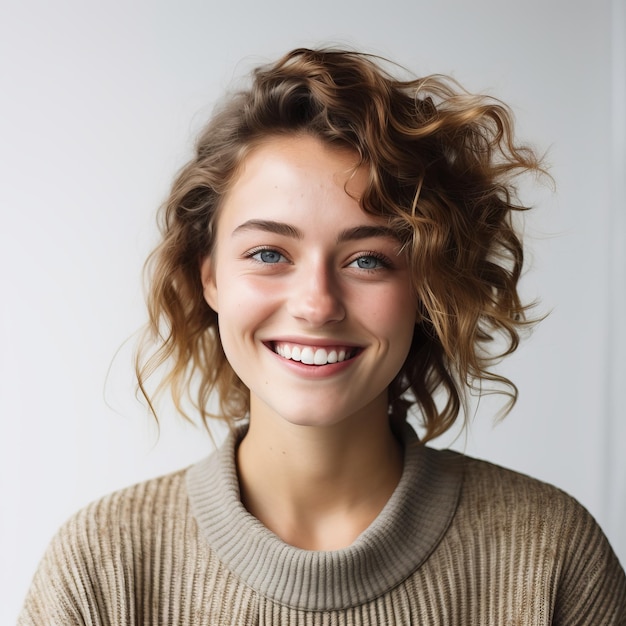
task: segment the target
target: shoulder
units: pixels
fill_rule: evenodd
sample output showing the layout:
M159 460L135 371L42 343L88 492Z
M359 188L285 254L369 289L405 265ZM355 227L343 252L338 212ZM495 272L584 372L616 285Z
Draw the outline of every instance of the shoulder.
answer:
M511 470L489 462L461 455L451 455L449 462L461 464L463 476L459 513L480 514L482 522L509 528L525 529L529 533L534 530L534 537L540 529L555 539L568 535L572 538L588 539L592 536L603 536L598 524L585 507L569 494L555 486L519 472Z
M185 523L189 509L185 478L186 469L175 472L121 489L105 496L91 503L72 516L59 530L56 537L56 543L63 545L71 544L78 555L105 558L107 547L114 548L117 555L126 547L131 548L140 543L145 547L156 536L181 523Z
M595 616L604 611L615 611L615 615L626 613L626 576L607 539L593 516L574 498L557 487L520 473L487 462L451 452L435 452L443 465L462 473L462 484L457 509L446 539L475 565L480 563L483 570L494 568L514 580L518 589L530 584L526 594L552 598L555 623L579 623L573 618L588 611Z
M562 516L587 519L591 516L574 498L555 486L519 472L482 460L449 450L441 450L426 448L430 463L437 475L454 475L460 486L457 515L462 513L523 518L537 516L542 519L549 518L555 520Z
M456 453L446 452L449 464L458 464L463 474L463 497L479 504L489 504L498 508L509 505L526 510L526 505L540 505L548 501L561 507L582 511L581 505L567 493L555 486L519 472L482 460Z
M60 528L50 543L34 577L23 608L19 624L44 623L81 623L85 614L95 610L106 614L114 606L120 607L134 603L135 585L139 588L154 577L152 569L159 570L164 560L177 550L173 548L175 542L188 543L190 534L189 509L185 481L185 469L171 474L150 480L119 490L91 503L70 517Z
M180 510L180 504L185 502L187 498L185 482L185 474L187 470L183 469L175 472L129 486L111 493L89 504L71 518L70 521L80 522L113 520L124 523L135 523L158 512L165 513Z
M188 508L185 481L185 469L133 485L116 491L90 503L69 518L58 531L54 541L61 544L72 543L75 547L92 545L95 541L101 544L104 538L123 545L124 540L134 540L147 529L153 532L164 524L169 524L185 516Z
M594 518L576 499L557 487L529 476L486 461L447 451L436 453L442 456L447 467L453 467L462 474L462 484L456 516L457 522L471 524L480 521L478 526L474 525L474 531L484 528L495 534L517 532L526 543L541 537L556 542L561 541L564 536L581 540L602 534Z

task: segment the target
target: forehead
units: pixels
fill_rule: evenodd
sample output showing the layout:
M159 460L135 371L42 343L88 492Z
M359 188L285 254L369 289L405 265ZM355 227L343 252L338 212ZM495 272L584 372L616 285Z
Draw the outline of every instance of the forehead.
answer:
M314 211L325 214L328 218L350 207L365 217L359 203L367 184L368 174L365 166L359 166L359 155L351 150L327 145L317 138L306 135L267 138L253 148L244 158L221 204L221 218L244 210L261 214L294 210L305 207L309 210L334 208L334 211Z
M330 145L315 137L304 135L275 136L264 139L254 146L243 159L238 172L233 181L233 187L241 186L242 183L248 182L261 174L264 179L270 176L277 182L287 183L292 182L302 182L297 180L298 175L305 174L307 178L314 177L319 181L330 182L343 188L347 185L350 193L356 190L366 182L366 172L364 167L359 167L359 155L348 147Z

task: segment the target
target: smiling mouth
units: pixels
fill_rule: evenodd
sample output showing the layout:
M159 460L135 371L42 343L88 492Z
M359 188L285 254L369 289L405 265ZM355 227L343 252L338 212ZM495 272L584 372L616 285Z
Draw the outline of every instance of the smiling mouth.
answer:
M271 347L274 352L285 359L300 362L307 365L314 365L318 366L342 362L354 358L361 350L361 348L350 346L331 346L325 347L311 346L307 346L283 342L272 342Z

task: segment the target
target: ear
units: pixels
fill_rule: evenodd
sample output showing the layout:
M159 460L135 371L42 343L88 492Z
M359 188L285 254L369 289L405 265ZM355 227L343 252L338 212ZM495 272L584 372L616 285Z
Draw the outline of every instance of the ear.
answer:
M210 255L208 255L201 260L200 267L201 281L203 288L203 292L204 298L208 305L216 312L218 312L217 297L217 287L215 277L214 265Z

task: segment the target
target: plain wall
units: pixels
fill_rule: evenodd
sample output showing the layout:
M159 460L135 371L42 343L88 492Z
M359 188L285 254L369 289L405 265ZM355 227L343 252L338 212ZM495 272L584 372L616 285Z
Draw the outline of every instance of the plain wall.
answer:
M599 519L622 561L626 563L626 433L619 389L625 381L623 357L626 346L620 318L626 308L624 266L624 0L493 0L424 2L392 0L383 3L321 0L315 4L280 1L225 3L183 1L81 2L68 0L5 2L0 7L0 476L0 624L13 623L41 555L58 525L84 504L111 491L190 464L212 450L209 438L171 414L162 416L160 439L144 407L134 399L131 359L134 335L145 319L141 283L142 262L157 239L154 215L175 173L190 155L193 139L222 91L250 68L299 45L345 44L390 57L417 73L451 73L472 91L486 91L510 103L518 117L520 138L547 152L557 189L528 189L527 198L537 207L528 217L529 258L523 289L528 298L540 297L538 312L551 313L518 352L500 367L520 387L520 399L512 414L494 429L492 417L497 407L491 400L480 403L468 438L456 440L455 447L558 485L579 499Z

